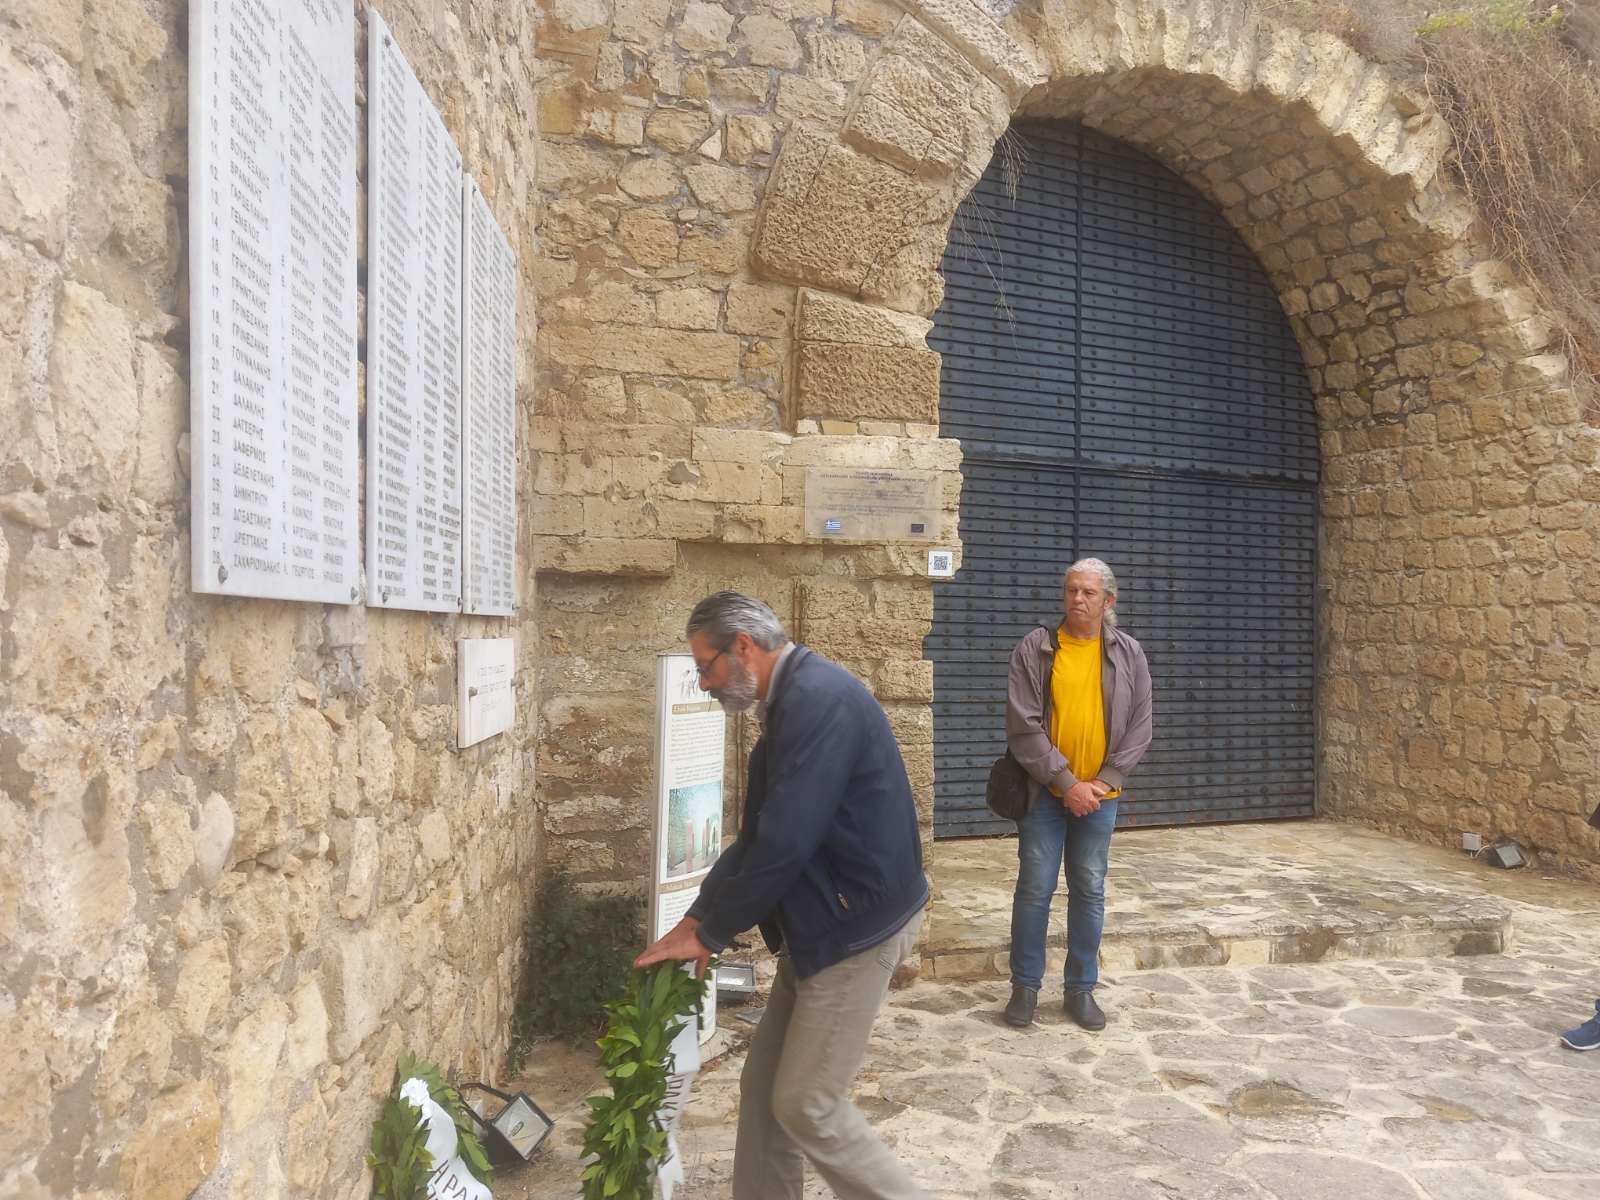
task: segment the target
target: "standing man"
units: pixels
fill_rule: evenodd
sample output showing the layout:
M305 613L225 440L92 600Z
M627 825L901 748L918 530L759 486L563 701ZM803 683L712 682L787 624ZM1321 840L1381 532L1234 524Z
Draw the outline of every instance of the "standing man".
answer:
M1104 916L1104 881L1119 797L1127 778L1149 747L1152 735L1152 686L1145 655L1138 642L1118 629L1114 610L1118 584L1109 566L1097 558L1075 561L1063 577L1064 620L1057 629L1035 628L1014 648L1009 671L1006 724L1009 749L1038 787L1031 807L1018 824L1019 873L1013 901L1010 960L1012 991L1003 1015L1007 1023L1020 1028L1031 1024L1043 975L1050 906L1064 864L1068 884L1067 953L1064 976L1065 1013L1084 1030L1102 1030L1107 1019L1093 997Z
M850 1088L894 970L913 948L927 896L916 812L904 763L884 711L864 686L843 668L788 640L773 611L757 599L725 591L701 600L690 616L686 632L703 688L732 712L756 705L763 729L749 761L747 797L739 837L717 860L685 918L637 957L637 967L667 960L694 961L697 973L740 932L756 925L779 958L775 983L743 1068L733 1183L733 1200L800 1200L807 1158L841 1200L927 1200L850 1100Z

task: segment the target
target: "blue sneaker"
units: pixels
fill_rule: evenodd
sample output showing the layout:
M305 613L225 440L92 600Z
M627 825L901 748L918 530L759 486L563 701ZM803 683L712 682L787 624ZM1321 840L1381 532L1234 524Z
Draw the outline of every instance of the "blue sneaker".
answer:
M1596 1000L1596 1014L1583 1024L1562 1034L1560 1038L1562 1044L1573 1050L1586 1051L1600 1049L1600 1000Z

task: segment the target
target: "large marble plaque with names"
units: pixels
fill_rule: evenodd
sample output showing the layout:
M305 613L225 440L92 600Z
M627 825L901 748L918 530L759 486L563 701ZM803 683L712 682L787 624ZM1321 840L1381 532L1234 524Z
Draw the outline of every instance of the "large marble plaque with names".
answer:
M515 255L474 180L464 178L464 248L465 366L463 456L465 527L466 612L509 616L517 606L516 553L516 367L517 267Z
M810 467L805 478L804 517L807 538L819 540L892 542L897 541L932 541L941 530L941 479L937 472L887 468L852 468Z
M192 586L196 591L349 604L360 600L356 375L356 137L353 6L346 0L193 0L190 6L191 444Z
M460 611L463 597L461 573L462 157L381 15L368 9L369 183L367 434L367 603L373 606L428 611Z

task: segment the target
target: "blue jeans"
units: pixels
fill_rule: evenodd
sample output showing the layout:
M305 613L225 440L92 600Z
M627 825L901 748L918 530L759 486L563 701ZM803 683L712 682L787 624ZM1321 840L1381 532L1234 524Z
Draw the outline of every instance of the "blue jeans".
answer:
M1068 888L1067 941L1064 987L1066 991L1092 991L1098 979L1098 955L1104 920L1104 883L1118 804L1117 799L1104 800L1096 811L1082 817L1070 815L1062 801L1041 787L1029 811L1018 824L1019 872L1014 896L1011 929L1010 971L1012 983L1037 989L1042 985L1051 902L1064 864Z

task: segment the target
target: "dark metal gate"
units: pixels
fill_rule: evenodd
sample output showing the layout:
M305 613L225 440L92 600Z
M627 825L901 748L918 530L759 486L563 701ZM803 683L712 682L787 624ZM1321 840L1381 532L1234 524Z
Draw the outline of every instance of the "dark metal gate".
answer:
M1248 248L1204 198L1156 161L1080 125L1036 124L1014 126L1015 154L1002 150L958 215L943 266L947 292L929 343L943 354L941 433L962 440L965 458L960 520L965 562L957 580L936 584L934 625L926 649L935 664L936 834L944 837L1009 832L982 804L988 763L1003 749L1005 675L1012 645L1038 620L1060 620L1061 570L1078 556L1103 557L1118 574L1121 624L1146 648L1155 685L1156 740L1129 787L1119 824L1170 824L1310 815L1314 809L1314 588L1318 449L1314 410L1297 343L1269 283Z

